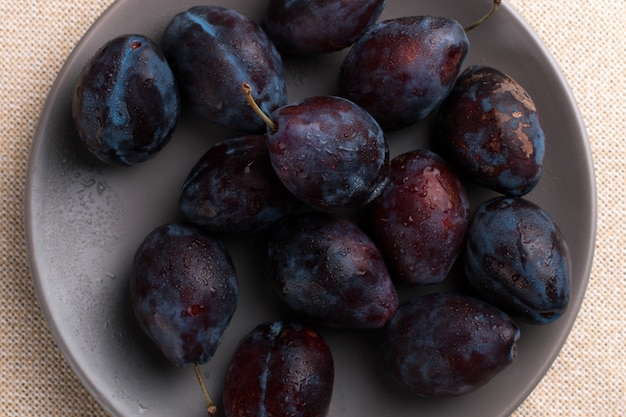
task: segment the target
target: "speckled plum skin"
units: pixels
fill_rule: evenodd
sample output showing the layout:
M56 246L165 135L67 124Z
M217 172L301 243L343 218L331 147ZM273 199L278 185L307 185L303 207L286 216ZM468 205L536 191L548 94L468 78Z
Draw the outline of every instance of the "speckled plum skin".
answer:
M295 322L274 322L259 325L243 338L236 350L229 364L224 382L223 405L226 417L323 417L327 415L332 395L334 380L334 364L331 350L321 335L311 327Z
M432 293L411 300L401 305L394 316L385 328L382 340L382 355L387 370L396 382L415 395L429 397L453 397L473 392L488 382L515 361L520 333L518 325L510 316L493 306L477 298L458 293Z
M548 213L534 203L519 197L501 197L484 202L476 211L469 227L464 268L468 279L471 284L482 297L515 317L536 324L547 324L556 320L566 311L570 295L571 263L568 245L563 234Z
M268 144L271 162L282 183L299 199L312 207L324 210L347 210L362 207L379 195L387 181L389 165L389 150L383 131L375 120L364 110L350 101L340 97L330 96L315 96L306 98L278 109L271 114L271 119L277 126L276 130L268 129Z
M545 134L534 102L522 86L509 76L491 67L475 65L466 69L459 77L452 91L441 107L439 121L441 142L450 161L467 176L483 186L509 196L522 196L531 191L538 183L542 175L545 150Z
M109 164L130 165L145 161L154 157L169 141L178 121L180 113L180 100L174 75L160 49L152 40L140 35L123 35L108 42L86 63L79 75L75 85L72 102L72 117L80 138L91 152L99 159Z
M268 266L271 283L279 296L295 311L321 324L336 327L365 328L380 328L389 320L398 306L398 296L381 255L371 239L351 221L322 213L307 213L285 220L272 234L268 247Z
M373 25L355 42L342 63L339 76L339 94L353 101L371 113L384 130L399 129L413 124L431 114L441 103L452 88L467 54L469 50L469 41L462 27L454 20L442 17L426 16L408 16L383 21Z
M262 110L268 114L286 102L286 90L282 58L274 45L258 24L247 17L232 9L216 6L203 5L194 7L175 16L170 22L163 36L164 51L178 79L181 92L195 112L220 125L246 132L262 132L265 126L262 120L255 114L240 90L241 84L245 82L251 85L255 100Z
M134 259L130 284L131 301L136 318L143 329L173 365L182 366L194 363L205 363L211 359L217 348L236 308L238 293L237 277L230 257L225 247L220 241L205 234L198 228L179 223L170 223L158 227L151 232L138 247Z
M184 183L179 202L180 209L189 221L211 232L234 234L251 234L260 232L292 213L300 206L299 202L283 185L276 175L271 165L266 142L266 134L251 134L225 140L211 147L199 160L189 173Z
M386 4L386 0L361 0L357 1L337 0L269 0L263 22L263 27L281 52L288 55L309 55L333 52L341 50L351 45L377 20Z
M470 218L469 201L465 188L455 170L437 154L428 150L414 150L397 156L391 161L390 180L383 193L368 207L373 238L383 254L391 271L404 283L415 286L439 283L444 280L464 247L465 238Z

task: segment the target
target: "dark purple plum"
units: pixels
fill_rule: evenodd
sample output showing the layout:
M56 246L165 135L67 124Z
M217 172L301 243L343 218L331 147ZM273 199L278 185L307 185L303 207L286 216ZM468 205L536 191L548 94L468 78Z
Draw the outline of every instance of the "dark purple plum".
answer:
M325 417L328 413L334 382L334 364L331 350L322 336L312 328L296 322L273 322L259 325L243 338L236 350L229 364L225 378L223 394L223 405L226 417L256 417L261 416L284 417Z
M326 213L310 212L289 219L280 224L271 236L268 248L269 277L276 292L293 310L321 324L337 327L364 328L380 328L387 322L396 310L398 303L398 296L381 255L371 239L351 221L334 217Z
M469 227L464 267L468 279L471 284L482 297L515 317L537 324L545 324L553 322L565 312L569 302L571 279L571 263L568 245L563 234L548 213L536 204L519 197L501 197L485 201L476 211Z
M431 114L440 104L453 87L469 49L469 42L464 30L458 22L449 18L430 16L409 16L382 21L373 25L355 42L342 63L339 76L339 94L359 105L372 114L384 130L398 129L411 125Z
M180 101L175 77L160 49L152 40L141 35L122 35L108 42L89 60L80 73L76 82L72 102L72 117L80 138L94 156L108 164L130 165L152 159L168 143L175 128L180 114Z
M463 248L470 217L469 202L465 189L455 170L438 155L428 150L415 150L397 156L391 161L390 180L383 192L370 206L370 224L374 239L384 256L391 271L402 281L411 285L421 285L438 283L445 279Z
M468 295L453 293L434 293L415 298L401 305L394 316L385 328L382 340L382 348L384 364L394 380L415 395L429 397L454 397L472 392L483 386L516 360L517 350L516 343L520 335L519 327L510 316L488 303Z
M225 140L211 147L200 159L192 169L186 178L179 201L179 207L189 221L211 232L235 234L247 234L260 232L281 219L294 212L299 205L299 201L286 189L276 175L271 165L267 148L266 135L260 134L251 134Z
M240 85L244 82L250 83L257 95L256 99L259 105L267 114L286 103L286 91L282 59L278 51L266 34L256 22L234 10L217 6L204 5L193 7L175 16L168 25L163 38L164 50L178 79L181 92L195 112L216 123L237 130L249 132L263 132L264 124L253 112L240 92Z
M306 98L275 110L270 116L275 128L268 126L268 146L272 165L284 185L298 198L312 207L325 210L346 210L362 207L379 195L387 181L389 165L389 150L383 131L371 115L351 101L336 96L316 96Z
M282 54L295 55L309 55L339 51L350 46L377 20L386 4L386 0L360 0L356 1L342 0L269 0L263 22L263 27Z
M135 315L140 325L169 361L177 366L205 363L211 359L217 348L236 308L238 293L237 277L230 257L224 245L195 227L179 223L171 223L157 227L143 241L138 248L134 258L130 285L131 301Z
M545 146L545 136L535 103L521 85L507 75L496 69L489 67L476 65L468 68L460 75L452 91L442 105L439 118L440 140L450 161L466 176L482 186L510 196L521 196L531 191L537 184L541 178Z

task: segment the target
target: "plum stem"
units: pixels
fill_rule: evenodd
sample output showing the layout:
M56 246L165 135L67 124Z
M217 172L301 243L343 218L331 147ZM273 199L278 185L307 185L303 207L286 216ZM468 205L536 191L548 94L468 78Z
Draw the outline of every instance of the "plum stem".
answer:
M482 24L486 21L496 12L499 7L501 3L501 0L494 0L491 10L484 16L477 21L464 28L464 31L467 33L476 28Z
M277 127L275 123L268 117L258 105L254 99L252 95L252 89L250 85L246 82L241 84L241 89L247 100L254 111L268 126L272 131L276 131Z
M201 372L197 363L193 363L193 367L201 389L207 404L207 413L209 417L213 417L217 415L217 407L210 395L207 389L202 376Z

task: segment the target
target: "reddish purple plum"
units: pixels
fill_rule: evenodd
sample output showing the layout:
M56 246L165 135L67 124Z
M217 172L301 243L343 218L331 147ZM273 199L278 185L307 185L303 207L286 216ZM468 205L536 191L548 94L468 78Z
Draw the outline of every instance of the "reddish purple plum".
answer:
M391 161L390 181L383 192L370 206L370 222L374 240L383 254L391 271L402 281L410 285L421 285L438 283L445 279L463 248L470 218L469 201L464 187L455 170L438 155L428 150L414 150L398 156Z
M469 49L469 41L463 28L457 21L448 18L429 16L408 16L383 21L373 25L356 41L346 56L340 69L339 80L339 94L359 105L372 114L384 130L390 130L402 128L413 124L431 114L441 103L452 88L467 54Z
M262 416L283 417L325 417L328 413L334 382L334 364L331 350L321 334L312 328L296 322L273 322L259 325L242 339L230 361L224 382L223 405L226 417L258 417Z

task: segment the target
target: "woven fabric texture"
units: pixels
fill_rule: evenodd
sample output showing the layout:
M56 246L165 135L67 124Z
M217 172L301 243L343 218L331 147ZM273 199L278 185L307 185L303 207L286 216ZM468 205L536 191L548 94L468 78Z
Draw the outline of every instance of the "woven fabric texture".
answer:
M610 1L571 0L567 2L527 0L510 0L551 51L572 88L587 127L597 174L598 208L598 231L595 259L587 294L575 325L562 351L545 377L514 414L518 417L534 416L626 416L626 361L623 353L626 346L626 185L623 167L626 156L624 112L626 108L626 49L623 44L626 10L624 0ZM0 4L0 369L0 414L13 417L41 417L106 416L105 412L82 386L60 352L43 318L30 275L25 245L23 220L25 179L31 142L39 114L56 75L73 48L96 18L111 4L111 0L56 1L34 0L27 1L3 0Z

